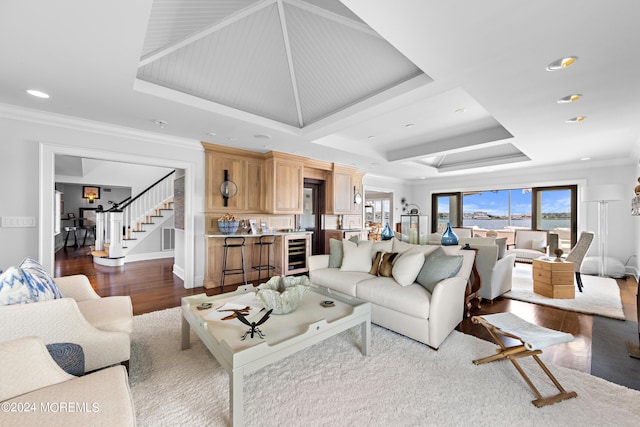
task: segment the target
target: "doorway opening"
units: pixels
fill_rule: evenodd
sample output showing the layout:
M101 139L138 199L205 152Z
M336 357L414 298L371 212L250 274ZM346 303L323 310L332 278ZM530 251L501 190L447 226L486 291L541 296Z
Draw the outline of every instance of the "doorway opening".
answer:
M325 254L324 239L324 232L322 228L322 217L325 212L325 181L311 178L304 178L304 194L303 213L300 217L299 222L300 227L312 232L311 237L311 249L312 255L321 254Z

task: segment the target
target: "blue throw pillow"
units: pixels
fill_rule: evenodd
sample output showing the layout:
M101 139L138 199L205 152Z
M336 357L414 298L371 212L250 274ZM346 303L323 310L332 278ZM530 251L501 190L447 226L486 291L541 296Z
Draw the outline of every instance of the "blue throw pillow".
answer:
M34 302L32 295L31 290L27 284L27 281L21 269L12 266L10 267L0 275L0 305L24 304L25 303Z
M450 256L440 247L427 257L415 281L426 288L429 292L433 293L436 285L443 280L455 276L459 271L462 265L464 256L460 255Z
M52 276L36 261L30 258L25 258L19 267L22 271L30 288L35 301L41 301L63 297L58 288Z

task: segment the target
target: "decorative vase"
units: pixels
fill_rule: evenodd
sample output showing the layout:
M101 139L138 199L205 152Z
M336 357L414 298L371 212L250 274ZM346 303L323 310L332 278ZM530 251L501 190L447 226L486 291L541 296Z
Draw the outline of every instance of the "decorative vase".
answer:
M388 222L387 222L382 232L381 233L381 240L385 240L384 241L392 239L394 235L390 227Z
M262 303L266 309L273 309L272 314L287 314L296 310L303 296L310 286L310 279L306 276L275 276L268 281L259 285L256 291L256 296Z
M453 231L451 227L450 223L447 223L447 227L441 238L441 245L446 246L457 245L459 242L458 237Z

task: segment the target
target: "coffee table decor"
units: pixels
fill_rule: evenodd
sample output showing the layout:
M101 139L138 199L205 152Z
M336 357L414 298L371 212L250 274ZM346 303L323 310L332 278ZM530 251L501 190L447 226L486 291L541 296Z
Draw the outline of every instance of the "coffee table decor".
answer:
M287 314L296 310L305 293L309 288L310 282L307 276L277 276L258 286L256 297L263 304L265 308L273 310L273 314Z
M268 310L259 321L255 322L249 322L241 311L235 310L234 312L239 320L251 328L240 338L243 342L249 334L252 340L256 334L260 339L264 339L264 334L258 327L267 321L269 317L273 310Z

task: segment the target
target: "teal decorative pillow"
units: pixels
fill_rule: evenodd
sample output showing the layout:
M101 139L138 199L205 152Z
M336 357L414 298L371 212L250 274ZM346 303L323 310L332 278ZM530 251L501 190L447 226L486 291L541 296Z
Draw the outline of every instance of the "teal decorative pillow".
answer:
M432 293L435 288L436 284L445 279L455 276L461 268L464 256L460 255L451 256L446 254L444 250L440 247L427 257L415 281Z

